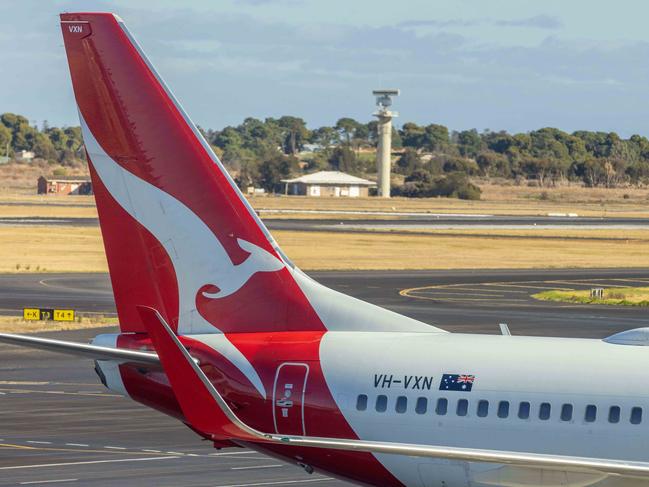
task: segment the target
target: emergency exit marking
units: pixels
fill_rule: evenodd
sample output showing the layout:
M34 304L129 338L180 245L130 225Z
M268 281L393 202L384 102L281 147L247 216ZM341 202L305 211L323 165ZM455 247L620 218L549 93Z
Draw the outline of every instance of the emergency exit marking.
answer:
M35 308L23 308L23 316L24 320L33 321L74 321L74 310L68 309Z

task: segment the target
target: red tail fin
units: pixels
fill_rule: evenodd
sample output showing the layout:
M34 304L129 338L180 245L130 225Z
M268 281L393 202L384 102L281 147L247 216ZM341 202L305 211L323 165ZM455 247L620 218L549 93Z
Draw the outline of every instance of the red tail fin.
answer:
M109 13L61 14L63 35L84 137L118 312L123 331L145 331L135 305L151 306L161 311L167 321L182 334L232 331L323 330L323 325L289 272L290 264L204 140L150 64L120 19Z
M207 144L150 64L120 19L109 13L70 13L61 15L63 35L89 161L102 232L122 331L146 332L135 306L140 305L155 308L179 334L279 331L378 330L440 331L424 324L340 294L321 286L293 267L278 247Z

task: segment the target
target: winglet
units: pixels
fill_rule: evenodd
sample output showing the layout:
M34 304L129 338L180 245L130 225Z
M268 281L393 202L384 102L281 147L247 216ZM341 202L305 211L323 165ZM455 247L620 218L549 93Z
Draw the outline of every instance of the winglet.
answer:
M144 306L137 306L138 311L157 352L164 370L168 378L185 417L190 424L197 429L211 435L215 439L260 440L257 432L248 431L239 424L235 424L238 420L227 404L182 344L158 311L153 308Z

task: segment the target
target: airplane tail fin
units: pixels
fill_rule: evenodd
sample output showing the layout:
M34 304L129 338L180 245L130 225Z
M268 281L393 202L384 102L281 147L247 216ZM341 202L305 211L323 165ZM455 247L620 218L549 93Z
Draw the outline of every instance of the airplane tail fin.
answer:
M216 332L209 317L218 315L219 329L229 332L236 323L246 322L251 331L296 326L298 321L312 327L321 326L288 271L291 265L171 92L155 71L121 20L111 13L69 13L61 15L62 30L87 153L104 242L122 331L145 331L135 305L148 305L160 310L179 334ZM243 301L254 302L256 306L241 310Z
M61 15L61 26L84 139L114 293L122 332L147 332L136 307L142 305L157 309L177 334L279 331L323 331L348 324L361 329L403 329L431 331L431 327L341 295L315 283L291 264L234 183L207 143L146 57L122 21L112 13L66 13Z

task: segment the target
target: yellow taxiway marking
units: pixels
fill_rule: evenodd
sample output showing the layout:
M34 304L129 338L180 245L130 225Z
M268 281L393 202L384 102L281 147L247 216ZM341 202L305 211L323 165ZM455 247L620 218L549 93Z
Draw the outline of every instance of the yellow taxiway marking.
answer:
M628 286L619 285L611 284L602 284L592 281L586 280L582 281L572 280L553 280L544 282L548 283L567 284L591 286L616 287L623 288Z
M603 280L609 281L626 282L645 283L649 283L649 278L636 278L638 279L628 278L625 279L621 278L612 278L610 279L600 279ZM626 286L624 287L628 287L630 286Z
M434 285L410 288L403 289L399 291L399 295L416 299L440 301L486 301L495 300L500 303L509 302L520 302L524 299L500 299L505 295L490 294L468 293L465 298L435 298L440 294L451 294L451 292L476 291L490 293L503 292L521 294L530 294L529 292L520 290L495 290L484 289L484 287L490 287L495 288L499 287L534 290L532 289L567 290L574 290L573 288L554 286L543 286L538 284L550 283L555 282L559 284L569 284L576 281L525 281L503 282L492 282L465 284L461 283L456 284L438 285ZM472 296L484 296L489 297L492 299L472 298ZM431 294L428 296L421 294L427 292ZM463 288L468 285L474 288ZM479 289L475 289L476 286L482 287Z
M510 283L486 283L483 285L488 286L509 287L531 289L541 289L558 290L556 289L563 290L575 290L572 288L552 286L542 286L531 284L527 284L524 282L514 284Z
M473 292L464 293L463 290L453 290L447 291L434 289L436 290L428 290L429 292L425 295L431 297L440 295L465 296L468 298L475 296L482 297L505 297L505 294L489 294ZM419 295L416 296L419 297Z

